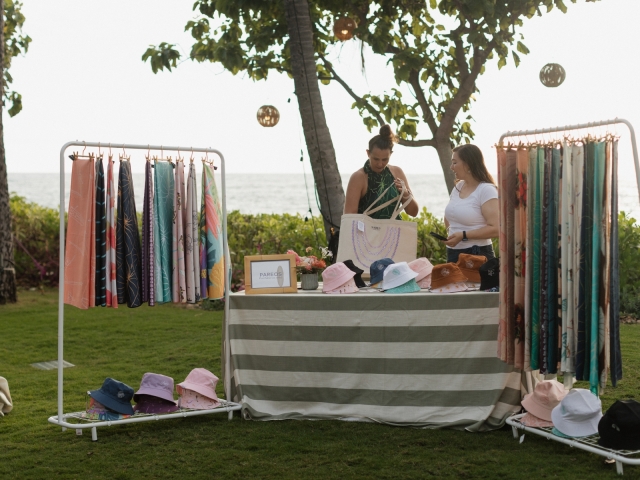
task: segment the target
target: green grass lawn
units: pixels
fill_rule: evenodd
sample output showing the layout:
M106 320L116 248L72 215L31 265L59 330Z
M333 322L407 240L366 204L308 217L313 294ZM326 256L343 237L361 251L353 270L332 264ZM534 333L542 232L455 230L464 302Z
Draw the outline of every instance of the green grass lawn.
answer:
M528 434L522 445L513 439L510 428L488 433L402 428L373 424L332 421L295 421L257 422L241 420L237 414L230 423L226 414L135 424L98 429L99 442L91 442L89 429L81 437L46 422L48 417L57 413L57 372L35 370L30 363L57 359L57 291L21 292L18 305L0 306L0 375L7 377L16 408L0 421L0 478L102 478L109 479L172 478L417 478L440 477L485 478L616 478L614 465L605 465L603 458ZM79 310L67 306L65 325L65 359L77 366L65 370L65 411L83 410L87 390L99 388L107 375L137 388L144 372L166 373L180 383L193 367L205 367L220 376L220 341L222 313L166 305L155 307ZM601 398L605 409L618 398L638 397L640 386L640 325L622 325L624 379L616 389L608 387ZM640 467L626 466L625 478L640 479Z

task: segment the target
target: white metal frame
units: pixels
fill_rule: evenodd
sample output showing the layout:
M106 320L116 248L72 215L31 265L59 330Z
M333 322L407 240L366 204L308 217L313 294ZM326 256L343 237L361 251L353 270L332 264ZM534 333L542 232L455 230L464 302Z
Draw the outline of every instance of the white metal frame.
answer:
M97 427L186 417L214 413L227 412L230 421L233 416L233 412L242 409L240 404L224 400L219 408L208 410L183 410L171 414L136 416L121 420L79 423L68 423L67 418L77 418L78 411L64 415L63 404L63 375L64 325L64 287L65 221L65 154L68 148L75 146L79 147L112 148L127 150L149 150L203 153L211 153L217 155L221 162L221 190L223 253L227 274L227 285L225 289L225 315L224 319L225 337L223 344L223 353L226 359L224 377L225 396L228 396L230 381L230 350L228 344L228 325L226 320L229 314L229 294L232 268L228 246L227 235L226 190L225 175L225 162L223 154L218 150L210 148L202 148L130 144L119 144L100 142L86 142L72 141L64 144L60 151L60 243L58 326L58 393L57 397L58 415L49 417L48 422L61 426L63 431L69 428L78 430L91 428L93 441L97 440Z
M615 460L616 466L616 470L619 475L623 475L623 464L640 466L640 450L631 451L611 449L597 445L598 435L592 435L588 437L574 438L566 438L560 437L552 433L550 428L529 427L521 423L520 420L525 414L518 414L507 419L506 423L512 427L512 432L515 439L520 439L521 444L524 440L524 433L521 437L518 430L538 435L548 439L552 440L599 455L611 460ZM630 458L635 455L637 458Z
M638 157L638 151L634 129L632 125L628 120L620 118L565 126L531 130L512 131L508 131L502 134L498 144L502 145L505 138L510 137L525 136L574 130L581 130L595 127L619 124L623 124L627 126L630 132L631 141L635 167L639 198L640 200L640 165Z

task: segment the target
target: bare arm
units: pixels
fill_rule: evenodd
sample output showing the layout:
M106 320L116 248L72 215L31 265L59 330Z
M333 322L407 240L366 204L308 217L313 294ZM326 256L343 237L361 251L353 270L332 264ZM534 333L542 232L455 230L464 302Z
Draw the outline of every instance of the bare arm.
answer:
M484 203L481 207L481 211L487 225L475 230L466 231L467 239L487 239L494 238L499 236L499 208L498 199L493 198ZM457 232L449 236L449 237L445 244L450 247L455 247L462 239L462 232Z
M409 196L409 192L411 192L408 181L404 173L401 168L394 166L392 172L396 180L396 187L399 192L401 187L398 179L403 181L405 185L406 189L403 196L403 204ZM409 215L413 217L417 216L419 212L419 207L415 197L411 201L405 208L405 212Z
M362 197L366 192L367 184L367 176L360 170L351 175L348 185L345 199L344 214L357 214L359 202Z

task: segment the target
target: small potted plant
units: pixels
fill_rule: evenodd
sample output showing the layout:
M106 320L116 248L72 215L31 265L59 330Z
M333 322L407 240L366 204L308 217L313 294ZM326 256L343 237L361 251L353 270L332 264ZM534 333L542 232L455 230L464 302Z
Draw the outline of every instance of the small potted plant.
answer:
M286 254L293 254L296 258L296 268L300 276L302 290L314 290L318 288L318 273L322 272L326 267L325 259L332 257L332 253L326 248L320 248L320 257L310 254L314 251L313 247L307 247L305 250L306 256L299 256L294 250L288 250Z

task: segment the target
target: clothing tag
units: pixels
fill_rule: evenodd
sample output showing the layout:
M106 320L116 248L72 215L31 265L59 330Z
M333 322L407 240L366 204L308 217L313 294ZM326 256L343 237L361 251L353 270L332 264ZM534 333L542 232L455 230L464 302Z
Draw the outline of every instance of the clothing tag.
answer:
M362 232L366 231L365 230L365 227L364 222L360 221L358 221L358 230Z
M76 434L77 436L81 436L82 434L82 429L76 429Z

